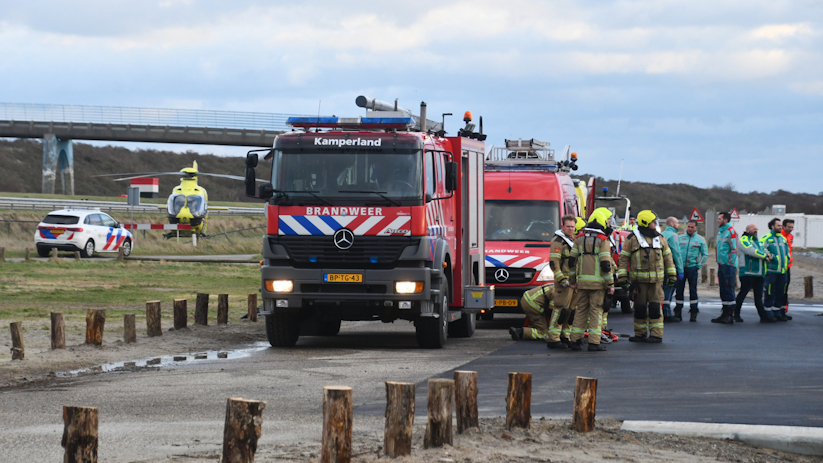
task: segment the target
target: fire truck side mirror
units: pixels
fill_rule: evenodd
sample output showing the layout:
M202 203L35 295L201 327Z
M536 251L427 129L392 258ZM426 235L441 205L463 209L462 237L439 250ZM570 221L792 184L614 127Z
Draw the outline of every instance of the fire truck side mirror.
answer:
M245 171L245 180L244 178L245 186L245 190L246 196L251 197L256 197L256 178L255 169L252 167L247 167Z
M246 166L245 177L245 192L247 197L256 197L256 179L255 168L258 163L258 153L248 152L245 161Z
M264 183L258 186L258 197L262 199L268 199L274 196L274 192L273 185L270 183Z
M445 185L447 192L454 192L457 188L458 172L457 163L452 161L445 164L445 174L446 172Z
M256 153L248 153L246 157L245 163L247 168L256 168L258 164L258 154Z

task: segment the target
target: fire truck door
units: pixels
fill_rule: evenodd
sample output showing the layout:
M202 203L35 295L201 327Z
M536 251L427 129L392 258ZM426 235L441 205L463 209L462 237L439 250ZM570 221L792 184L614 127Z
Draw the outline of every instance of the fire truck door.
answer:
M483 177L484 169L482 153L463 149L461 162L462 186L462 221L464 229L463 238L464 259L463 266L463 280L465 284L480 285L484 284L485 277L484 266L481 261L483 257L484 237L482 232L483 208Z

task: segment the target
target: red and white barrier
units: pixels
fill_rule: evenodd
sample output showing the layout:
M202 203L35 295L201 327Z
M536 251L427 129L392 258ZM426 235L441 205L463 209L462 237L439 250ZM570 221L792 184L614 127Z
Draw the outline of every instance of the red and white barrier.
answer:
M137 230L191 230L191 224L124 224L124 229Z

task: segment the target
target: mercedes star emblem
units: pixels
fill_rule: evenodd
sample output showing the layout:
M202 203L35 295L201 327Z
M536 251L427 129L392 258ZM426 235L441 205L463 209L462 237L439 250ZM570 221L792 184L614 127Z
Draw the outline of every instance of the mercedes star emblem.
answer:
M333 236L333 241L335 245L338 249L345 250L349 249L353 244L354 237L353 232L345 228L340 228Z
M501 283L507 281L509 277L509 273L506 269L502 268L496 270L494 275L496 280Z

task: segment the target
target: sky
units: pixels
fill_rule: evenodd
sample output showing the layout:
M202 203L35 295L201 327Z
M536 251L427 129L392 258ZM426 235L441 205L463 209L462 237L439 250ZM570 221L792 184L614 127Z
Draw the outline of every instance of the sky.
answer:
M696 0L576 1L498 0L389 2L368 0L288 2L166 0L156 1L46 1L0 2L0 103L33 103L246 111L299 114L364 115L353 103L361 93L417 111L422 100L428 104L429 120L449 111L445 129L455 134L465 110L483 118L488 145L502 145L507 138L533 138L549 141L559 153L567 143L579 155L580 172L616 180L622 171L623 180L659 183L686 183L702 187L733 185L739 191L823 192L819 178L823 168L823 3L819 0ZM138 145L144 147L242 156L247 148Z

